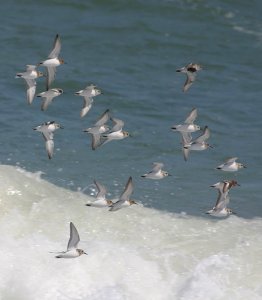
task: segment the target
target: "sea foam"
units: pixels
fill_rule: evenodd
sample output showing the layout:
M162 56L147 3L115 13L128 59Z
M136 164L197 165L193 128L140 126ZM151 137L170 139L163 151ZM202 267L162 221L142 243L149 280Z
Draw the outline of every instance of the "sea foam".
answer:
M69 299L116 300L132 299L137 300L171 300L180 299L191 300L224 299L237 300L249 298L253 300L262 299L261 260L262 238L262 219L247 220L234 216L221 220L213 219L205 215L198 218L183 214L172 214L151 209L138 205L115 212L84 206L93 198L82 193L63 189L41 179L41 173L32 173L9 166L0 166L0 206L0 245L0 299L9 300L65 300ZM70 220L77 226L81 239L79 247L85 250L89 255L70 260L56 259L53 251L65 251L69 236L69 224Z

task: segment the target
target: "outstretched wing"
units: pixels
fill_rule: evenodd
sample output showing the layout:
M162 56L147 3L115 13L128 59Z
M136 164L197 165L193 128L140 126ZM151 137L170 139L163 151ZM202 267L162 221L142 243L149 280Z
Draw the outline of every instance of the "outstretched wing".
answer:
M124 190L120 197L120 200L125 200L123 201L129 200L131 195L132 195L133 191L133 186L132 177L130 176L127 182Z
M53 48L48 57L49 58L56 58L58 57L61 50L61 41L59 35L57 34L54 41Z
M196 76L195 73L188 72L186 73L187 77L187 78L183 88L183 91L186 92L190 87L195 80Z
M195 120L197 116L197 109L195 108L193 108L189 115L187 117L185 121L183 122L186 124L193 124L193 123Z
M27 98L28 104L32 104L35 94L36 90L36 81L33 79L25 79L27 86Z
M56 73L56 67L50 66L48 66L47 69L47 76L46 85L47 91L50 87L52 82L54 81Z
M161 170L164 166L164 164L162 163L154 162L153 164L153 168L151 172L150 173L152 172L155 173L156 173Z
M100 134L91 134L92 138L92 144L91 146L92 150L97 150L95 149L102 145L101 136Z
M76 228L72 222L70 222L70 236L67 247L67 251L74 249L76 249L80 240L80 238L78 232Z
M112 132L116 132L117 131L122 130L123 126L124 126L124 122L122 120L114 118L111 118L111 119L115 125L113 126L112 131Z
M105 187L106 186L104 186L95 180L94 179L94 184L95 184L98 191L97 196L96 194L96 199L105 199L105 196L107 191Z
M103 125L108 121L110 116L109 111L109 109L107 109L99 118L95 124L94 126L98 126L99 127Z
M232 158L231 158L227 160L226 160L225 164L230 164L235 162L238 158L239 157L234 157Z
M210 131L208 127L206 126L205 126L203 134L199 136L199 137L194 140L195 143L202 143L206 141L210 136Z
M53 97L49 97L51 96L47 97L41 97L43 98L41 106L41 110L44 111L46 110L49 105L52 101Z

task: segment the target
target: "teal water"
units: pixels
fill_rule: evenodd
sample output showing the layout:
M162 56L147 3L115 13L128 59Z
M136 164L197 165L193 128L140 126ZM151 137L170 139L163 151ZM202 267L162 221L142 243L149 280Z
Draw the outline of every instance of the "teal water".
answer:
M237 5L233 1L174 1L87 1L10 1L3 4L3 13L1 23L1 64L2 70L1 83L1 162L5 164L18 165L32 171L40 170L46 173L45 178L57 184L75 190L89 186L95 178L104 183L112 193L118 194L114 187L115 182L122 187L129 175L134 176L136 196L144 205L175 212L184 211L198 216L215 201L214 191L209 189L209 185L223 179L237 179L242 187L232 191L232 205L240 216L249 217L261 216L262 210L260 192L261 182L261 142L260 135L261 87L259 78L262 26L259 13L262 4L256 0L251 6L240 0ZM35 64L44 59L50 51L56 33L61 34L62 44L61 55L68 64L59 67L53 87L63 88L65 93L54 102L44 114L40 110L38 97L30 108L26 105L24 81L14 78L15 73L23 71L26 64ZM184 162L181 154L179 136L170 130L171 125L182 122L193 106L198 108L198 122L201 126L208 125L212 134L210 142L215 148L201 153L192 153L188 162ZM81 131L92 124L107 107L117 117L125 121L125 128L133 137L120 142L113 142L94 152L90 151L90 138ZM55 155L53 161L48 161L41 136L31 128L48 120L56 120L66 128L55 135ZM103 96L97 97L93 108L85 118L79 119L83 99L74 96L74 92L83 88L90 82L97 84L104 92ZM192 61L201 63L204 67L196 82L186 94L181 91L185 78L174 70ZM139 176L149 170L153 161L161 161L173 176L160 182L141 180ZM235 156L249 167L236 174L226 174L213 169L227 158ZM37 92L44 91L44 80L39 80Z

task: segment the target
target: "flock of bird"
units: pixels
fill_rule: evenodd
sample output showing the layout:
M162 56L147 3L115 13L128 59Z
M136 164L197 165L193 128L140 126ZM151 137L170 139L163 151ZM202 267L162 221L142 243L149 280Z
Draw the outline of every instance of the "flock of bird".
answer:
M26 72L16 73L16 78L23 78L26 83L27 104L32 104L36 91L36 80L41 77L46 77L46 91L40 93L35 96L42 98L41 110L45 111L52 102L54 98L63 94L63 90L59 88L50 88L55 78L56 68L66 62L59 57L61 49L61 40L58 33L55 38L53 48L47 59L36 65L27 65ZM202 128L194 123L197 117L197 109L193 108L182 124L174 125L170 129L181 134L182 141L181 141L184 160L188 160L190 151L202 151L213 147L206 142L210 136L210 129L206 126ZM113 117L111 112L107 109L98 119L92 127L82 130L91 135L92 142L90 147L94 150L110 141L123 139L129 136L128 132L123 130L124 125L124 121ZM115 202L106 198L107 190L103 185L95 180L94 183L98 192L93 202L86 204L86 206L97 207L108 207L110 211L115 211L138 203L130 198L134 189L132 177L129 177L124 189L118 200ZM225 180L210 186L218 190L218 197L215 206L206 213L215 216L227 216L233 213L228 207L229 201L229 191L231 188L240 185L234 180ZM41 132L45 142L45 146L49 159L53 158L54 148L54 132L58 129L64 128L54 121L48 121L32 129ZM57 253L56 258L71 258L86 254L82 249L78 249L78 244L80 240L78 232L72 221L70 224L70 236L66 251ZM75 95L83 97L83 106L80 112L81 119L88 113L92 106L93 98L103 93L95 85L91 84L84 89L74 93ZM196 73L203 69L199 64L191 63L186 66L175 71L186 74L186 79L183 89L184 93L188 90L196 79ZM163 169L163 163L155 162L151 171L141 176L141 177L154 180L159 180L171 175ZM243 164L236 162L237 157L233 157L217 167L217 169L228 172L234 172L246 167ZM37 70L39 66L46 67L47 70L46 74ZM192 134L202 129L202 133L197 137L193 138ZM112 122L112 127L107 123Z

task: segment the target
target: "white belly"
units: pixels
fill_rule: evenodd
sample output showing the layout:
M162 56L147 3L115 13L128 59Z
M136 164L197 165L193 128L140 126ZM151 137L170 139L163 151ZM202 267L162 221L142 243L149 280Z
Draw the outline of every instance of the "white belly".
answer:
M42 62L42 65L45 66L51 66L55 67L60 65L60 62L58 58L51 58L53 59L48 59Z

